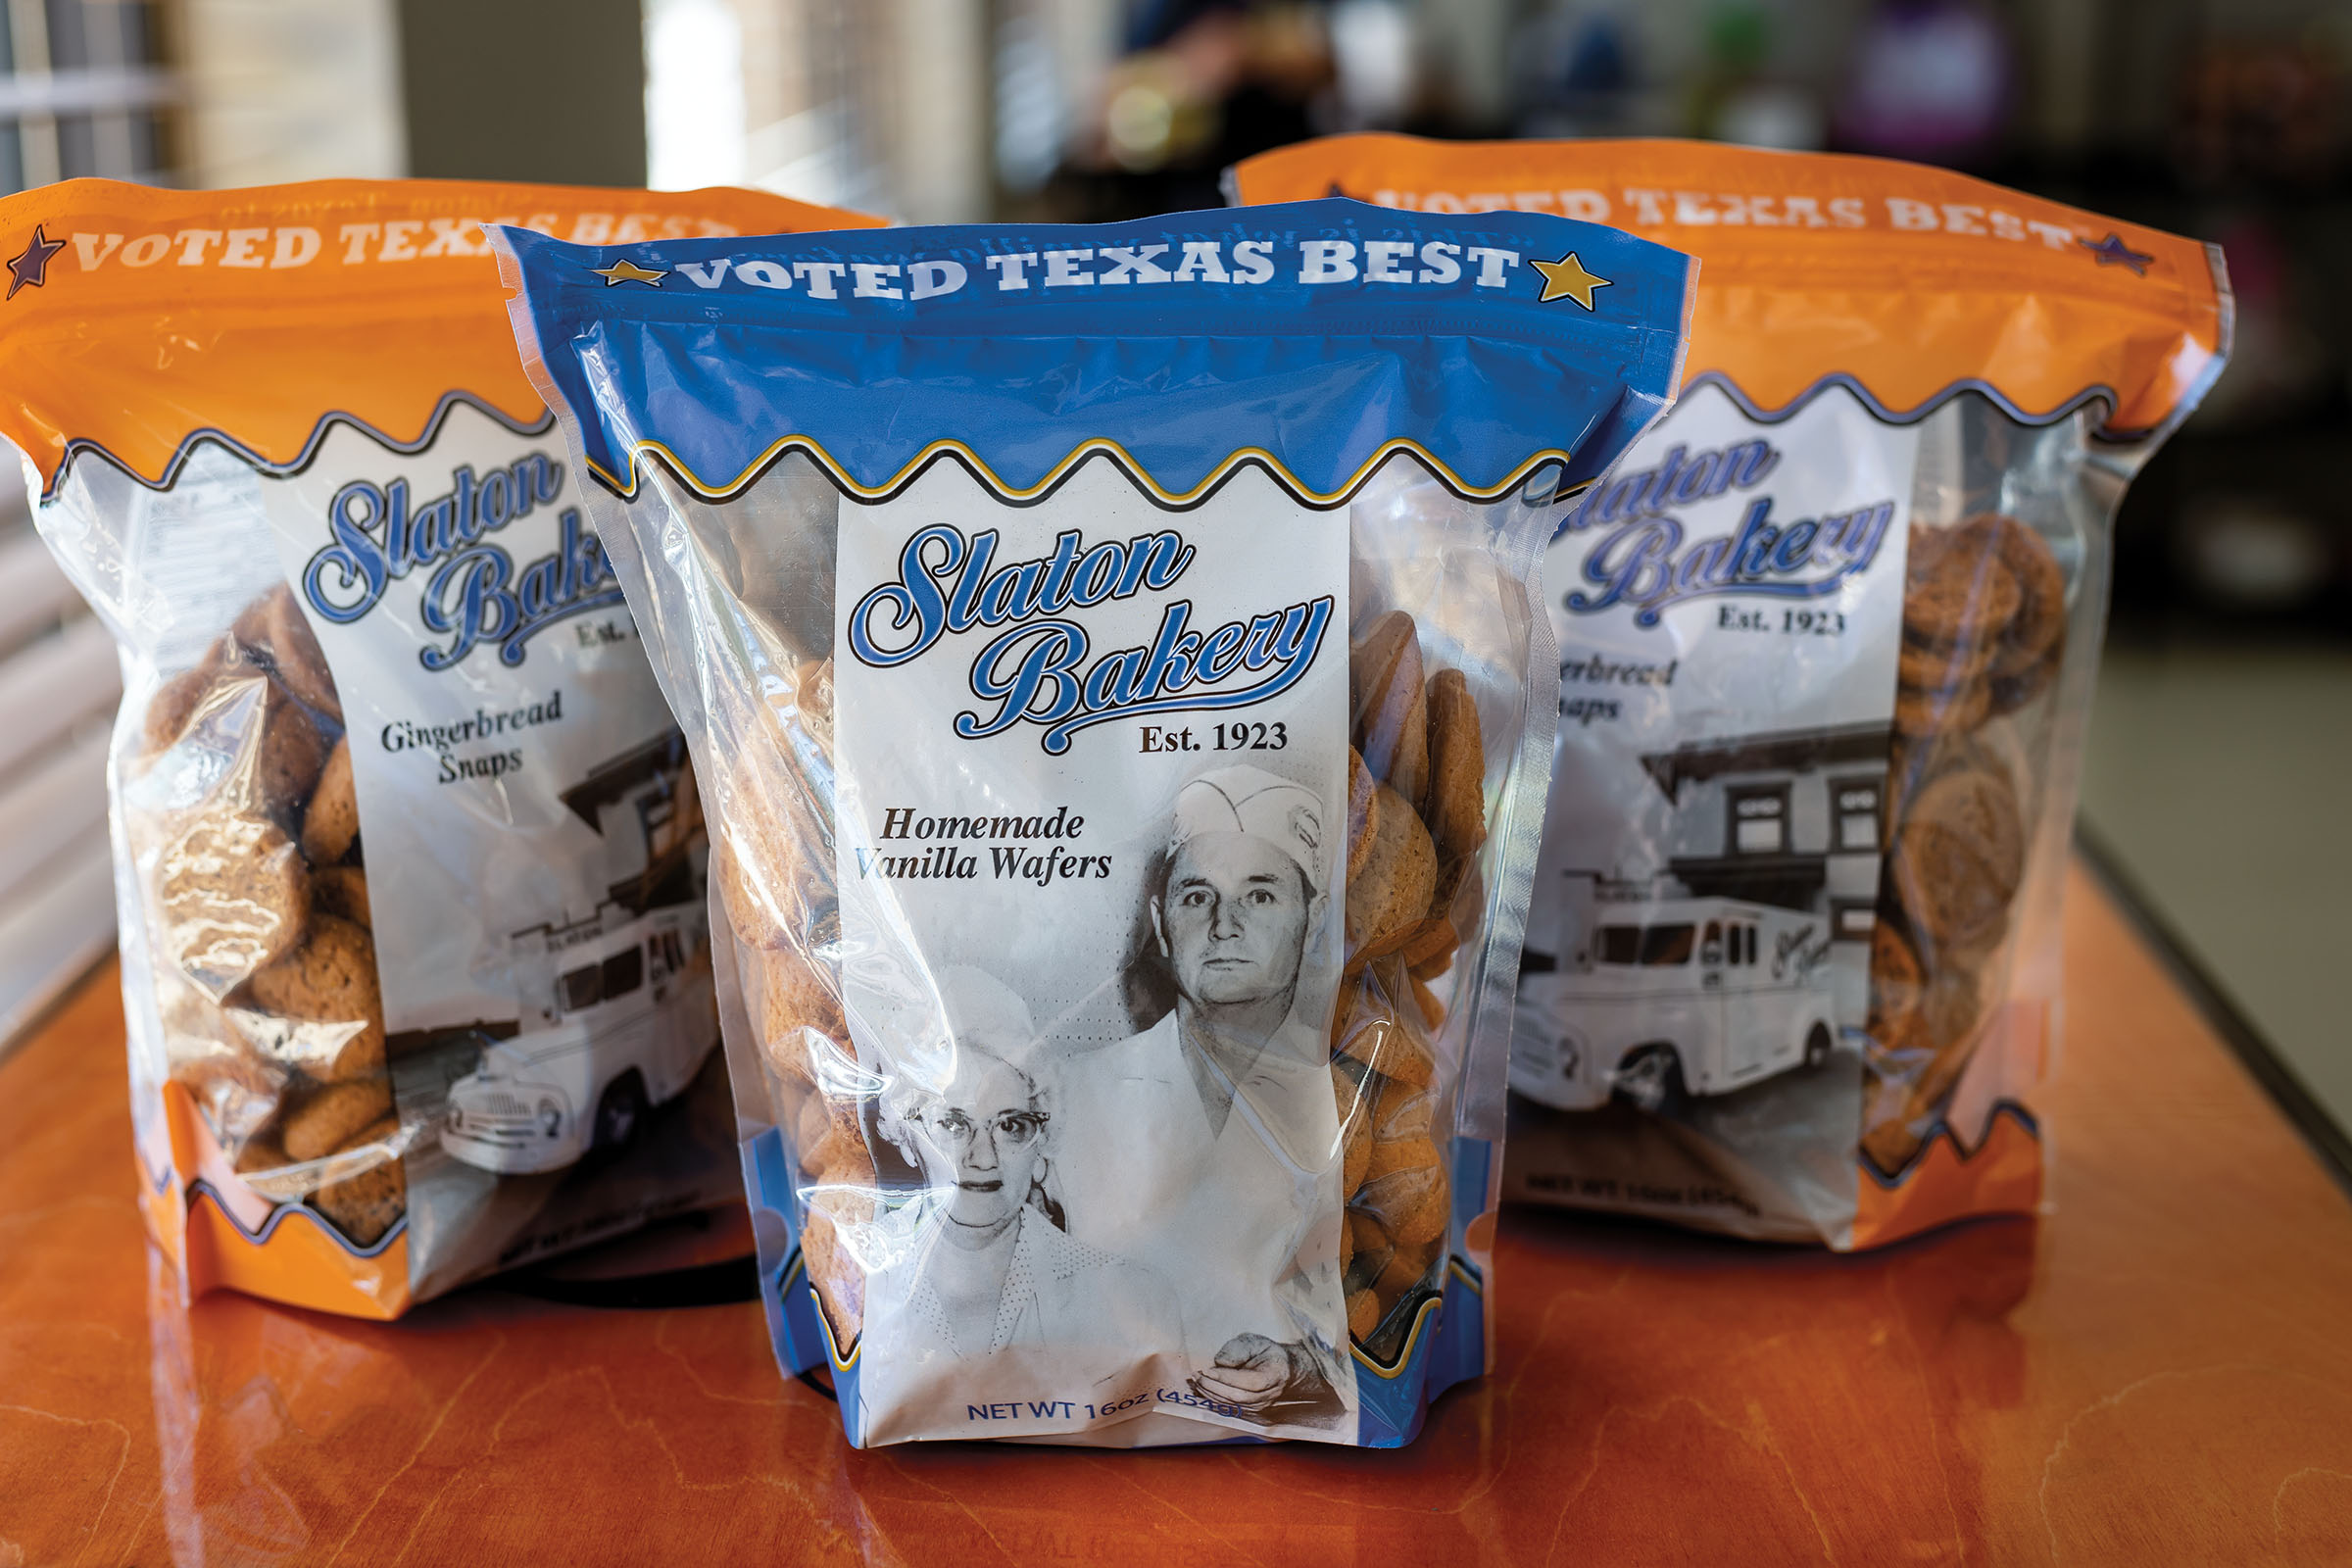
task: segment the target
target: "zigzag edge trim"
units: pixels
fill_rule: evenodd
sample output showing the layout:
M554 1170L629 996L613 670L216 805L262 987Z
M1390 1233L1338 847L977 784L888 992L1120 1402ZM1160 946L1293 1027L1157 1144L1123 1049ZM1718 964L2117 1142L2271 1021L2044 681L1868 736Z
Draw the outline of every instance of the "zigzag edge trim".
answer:
M1974 1150L1970 1149L1950 1122L1947 1114L1939 1113L1928 1137L1893 1175L1884 1174L1867 1154L1857 1148L1857 1164L1884 1190L1892 1192L1900 1189L1939 1142L1949 1141L1960 1163L1967 1164L1990 1142L1995 1124L2004 1114L2014 1119L2036 1144L2042 1140L2037 1117L2022 1103L2006 1097L1993 1102Z
M191 1209L199 1197L209 1200L213 1205L248 1243L264 1246L290 1214L304 1216L352 1256L371 1258L380 1254L408 1229L409 1217L405 1211L375 1244L362 1249L347 1239L325 1218L303 1203L279 1201L258 1231L248 1231L210 1182L200 1177L188 1183L185 1201Z
M75 462L85 456L101 460L143 488L160 493L171 491L197 448L208 443L220 447L258 471L277 478L299 473L315 462L320 448L336 425L348 426L391 452L408 457L431 447L451 411L461 404L474 409L520 437L539 437L555 427L555 414L544 409L535 423L522 424L476 395L460 390L443 393L415 441L400 441L354 415L334 410L320 416L297 457L285 463L273 463L224 431L207 425L184 436L159 477L150 479L99 442L82 436L69 439L54 474L46 481L40 499L48 503L66 481Z

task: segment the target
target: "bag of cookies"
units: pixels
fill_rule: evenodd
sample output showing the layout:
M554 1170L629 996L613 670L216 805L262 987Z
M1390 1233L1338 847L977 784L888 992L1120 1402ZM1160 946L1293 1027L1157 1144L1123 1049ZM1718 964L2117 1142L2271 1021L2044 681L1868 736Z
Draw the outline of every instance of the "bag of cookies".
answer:
M1409 1442L1437 1392L1486 1367L1489 1256L1514 976L1552 726L1553 658L1535 576L1556 496L1589 487L1655 416L1678 379L1688 259L1649 242L1550 217L1447 222L1323 203L1108 225L965 228L589 248L501 229L526 361L602 489L592 504L695 757L710 820L721 1007L772 1331L788 1371L829 1367L854 1444L990 1437L1121 1446L1274 1438L1382 1446ZM1574 267L1605 291L1561 294L1546 270Z
M1840 1249L1874 1246L1967 1213L2032 1210L2042 1200L2042 1127L2033 1104L2056 1043L2060 896L2109 576L2112 520L2126 483L2214 382L2230 347L2230 298L2218 250L1939 171L1885 161L1662 142L1454 144L1362 135L1290 148L1239 166L1238 194L1268 203L1330 190L1423 214L1534 209L1614 223L1702 258L1684 394L1609 483L1559 509L1544 576L1563 676L1553 790L1528 932L1513 1057L1510 1196Z
M143 1208L191 1296L220 1286L343 1313L387 1318L459 1283L737 1192L704 912L707 843L694 776L553 423L516 360L484 222L518 222L585 239L714 234L864 220L742 190L675 194L427 182L347 182L183 194L85 179L0 201L10 276L0 315L0 429L24 453L39 531L122 645L125 690L108 768L132 1099Z

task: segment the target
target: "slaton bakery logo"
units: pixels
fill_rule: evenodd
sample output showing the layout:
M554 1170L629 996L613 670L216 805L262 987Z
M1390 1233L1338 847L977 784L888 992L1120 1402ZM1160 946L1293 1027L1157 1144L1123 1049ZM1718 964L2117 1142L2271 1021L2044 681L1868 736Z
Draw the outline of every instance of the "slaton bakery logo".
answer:
M1774 497L1765 493L1746 500L1733 532L1691 539L1680 512L1761 485L1779 467L1780 451L1764 440L1755 439L1696 453L1676 445L1655 467L1621 474L1588 493L1561 524L1561 533L1592 536L1579 572L1584 583L1566 594L1562 603L1571 612L1595 613L1627 606L1638 627L1655 627L1666 610L1687 600L1733 594L1806 601L1832 595L1874 561L1893 517L1894 502L1888 498L1839 514L1793 519L1776 517Z
M503 664L522 664L530 639L564 618L620 604L623 596L600 541L574 506L561 509L556 549L517 567L513 554L492 536L556 501L564 489L564 466L534 452L506 466L477 474L469 465L455 468L446 493L416 501L408 479L346 482L331 498L325 522L332 541L311 557L300 577L304 596L319 616L338 625L357 621L377 608L394 584L426 572L417 612L422 626L438 638L418 653L423 667L436 672L456 667L478 647L495 646Z
M913 533L901 551L898 578L868 590L849 613L848 642L855 657L867 666L890 669L923 657L950 635L993 631L974 656L967 685L981 706L957 713L953 729L965 740L984 740L1027 723L1042 728L1041 747L1051 755L1066 754L1076 731L1110 720L1183 711L1227 711L1264 702L1295 686L1312 665L1330 627L1336 601L1327 595L1200 629L1190 599L1168 601L1149 643L1099 652L1074 612L1172 589L1198 558L1196 548L1174 529L1088 546L1079 530L1064 530L1045 558L997 563L1000 535L938 524Z

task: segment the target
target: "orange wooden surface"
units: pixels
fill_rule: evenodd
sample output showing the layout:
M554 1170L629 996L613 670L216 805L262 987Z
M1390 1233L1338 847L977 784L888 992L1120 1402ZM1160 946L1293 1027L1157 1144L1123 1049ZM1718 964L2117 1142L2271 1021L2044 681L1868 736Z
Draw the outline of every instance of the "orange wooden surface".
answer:
M1534 1212L1507 1215L1497 1255L1499 1371L1441 1403L1418 1446L1396 1454L1298 1447L1114 1453L949 1447L852 1452L828 1402L775 1374L755 1305L636 1312L559 1307L481 1288L380 1326L218 1296L182 1310L143 1243L134 1211L114 975L100 975L0 1070L0 1563L851 1562L932 1565L1135 1559L1163 1564L1253 1562L2352 1563L2352 1207L2089 882L2076 878L2069 916L2068 1052L2047 1105L2056 1151L2050 1217L1976 1223L1871 1255L1838 1258Z

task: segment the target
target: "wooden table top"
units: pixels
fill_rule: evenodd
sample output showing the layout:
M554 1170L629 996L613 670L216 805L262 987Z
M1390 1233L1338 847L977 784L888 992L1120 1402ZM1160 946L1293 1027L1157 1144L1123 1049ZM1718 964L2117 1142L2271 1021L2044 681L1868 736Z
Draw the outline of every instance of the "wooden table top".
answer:
M2078 872L2070 894L2066 1056L2044 1106L2055 1152L2051 1215L1969 1224L1876 1254L1840 1258L1542 1212L1509 1213L1497 1251L1498 1370L1440 1402L1417 1446L1394 1454L1301 1446L1119 1453L953 1446L853 1452L823 1396L774 1372L757 1305L599 1310L480 1287L380 1326L218 1295L182 1310L135 1217L115 973L98 974L0 1072L0 1563L852 1562L964 1565L1134 1558L1163 1564L1333 1560L1923 1564L2352 1563L2352 1205L2094 883Z

